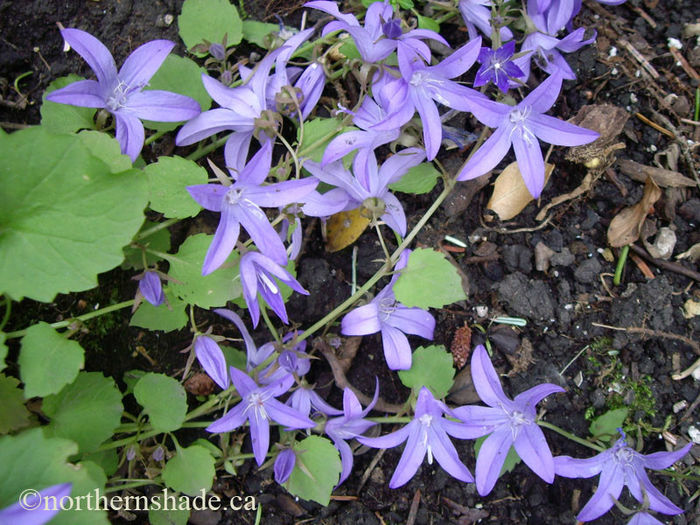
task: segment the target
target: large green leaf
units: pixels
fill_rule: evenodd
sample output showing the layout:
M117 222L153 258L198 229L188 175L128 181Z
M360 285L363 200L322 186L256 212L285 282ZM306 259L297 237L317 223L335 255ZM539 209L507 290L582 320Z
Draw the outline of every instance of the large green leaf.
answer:
M67 76L58 78L51 82L44 93L42 105L40 109L42 126L51 131L59 133L70 133L75 132L81 129L94 129L94 117L96 109L52 102L46 100L46 95L55 90L61 88L78 81L83 80L83 78L75 74L71 74Z
M206 492L211 489L215 472L215 460L210 451L203 447L196 445L185 448L177 447L177 454L168 461L162 472L163 479L170 488L191 496L197 496L203 488Z
M592 436L597 439L610 442L614 441L618 436L618 429L622 427L629 413L629 409L625 407L611 410L606 412L592 421L589 429Z
M5 344L6 335L2 332L0 332L0 371L4 370L6 366L5 361L8 352L8 348Z
M207 308L225 306L228 301L239 297L242 293L238 264L239 256L235 251L221 267L207 276L202 276L202 267L205 256L213 237L205 234L198 234L190 237L180 246L178 253L170 259L170 268L169 275L176 281L171 286L174 293L189 304L194 304L203 308Z
M393 287L397 300L406 306L426 309L431 308L440 308L446 305L457 301L466 299L459 274L449 261L440 253L431 249L416 249L411 253L406 267L400 271L400 276Z
M123 409L121 395L112 378L105 378L101 372L81 372L75 381L56 394L45 398L43 404L43 411L51 420L50 424L44 428L47 435L68 438L77 443L82 453L95 451L100 444L111 436L115 428L119 425Z
M186 305L182 300L174 295L169 286L165 286L163 291L166 298L166 303L156 307L144 300L132 317L130 321L130 326L137 326L151 330L160 330L166 332L180 329L186 325L189 320L185 311Z
M84 351L78 342L67 339L59 334L48 324L41 322L30 327L21 342L21 349L18 361L20 368L20 377L25 385L24 394L27 399L36 396L44 396L57 393L66 385L74 381L84 364Z
M151 250L163 253L169 252L171 244L170 233L166 227L155 232L140 240L136 241L139 245ZM144 269L143 250L139 247L128 245L123 248L125 259L121 268L128 269ZM163 258L149 251L146 251L145 256L147 266L153 266ZM139 233L149 229L157 225L156 223L146 220L142 226Z
M417 393L423 386L428 388L436 398L442 398L446 396L453 384L454 370L452 355L441 345L433 345L426 347L418 347L413 354L411 368L407 370L399 370L399 377L404 385L412 389Z
M286 484L286 488L290 493L303 499L315 501L323 505L328 505L332 491L338 481L342 469L338 451L328 439L317 436L310 436L295 444L294 449L296 453L297 462Z
M19 382L16 378L4 376L0 374L0 408L0 434L5 434L12 432L29 425L30 421L30 414L24 404L24 397L21 388L18 387Z
M181 384L173 378L163 374L153 373L148 373L137 382L134 388L134 395L136 399L144 408L154 429L160 432L166 432L177 430L183 424L187 411L186 392Z
M201 68L193 61L188 58L170 54L149 82L148 89L163 90L177 93L191 97L198 102L202 111L206 111L210 108L212 101L202 82L202 74L206 74L205 70ZM174 130L180 123L144 121L144 125L150 129L162 131Z
M3 474L0 478L0 508L4 508L17 502L21 493L27 489L40 490L61 483L69 482L73 483L71 497L93 494L96 489L104 493L104 473L93 463L74 465L68 462L68 458L77 453L78 447L70 440L45 436L41 428L35 428L20 433L16 436L7 436L0 439L0 462ZM85 511L85 498L82 511L62 511L51 521L51 525L108 525L106 511Z
M261 48L266 49L269 44L266 40L271 33L280 32L280 27L278 24L268 23L252 20L244 20L242 23L242 35L243 39Z
M176 156L174 157L162 157L155 163L149 164L144 170L148 180L150 204L152 209L172 218L185 218L195 216L202 208L187 192L186 187L192 185L206 184L208 177L206 170L192 161Z
M407 173L397 182L389 185L391 190L405 193L416 194L422 194L430 192L434 187L440 174L432 163L422 163L409 169Z
M56 294L85 290L97 286L97 274L119 265L123 258L122 247L128 243L143 222L143 211L147 202L147 187L142 174L134 169L115 173L116 158L120 156L118 143L112 139L95 139L96 132L73 135L52 134L39 126L0 137L0 203L0 290L17 300L25 296L44 302L52 301Z
M189 50L206 39L213 43L222 43L225 34L227 38L227 46L239 44L242 37L242 23L237 10L228 0L185 0L178 21L179 34ZM203 57L204 53L195 53Z

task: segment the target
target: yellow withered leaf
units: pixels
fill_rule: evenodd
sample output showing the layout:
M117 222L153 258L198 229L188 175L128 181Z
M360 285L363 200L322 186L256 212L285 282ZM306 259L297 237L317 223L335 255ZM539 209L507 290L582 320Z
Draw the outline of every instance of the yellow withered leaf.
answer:
M516 161L506 167L497 178L494 184L494 188L493 193L486 207L495 212L502 221L508 220L519 214L533 198L525 185ZM545 185L548 180L554 168L553 164L547 163L545 166Z
M359 207L349 211L340 212L331 216L326 223L326 250L330 252L337 252L354 243L366 229L370 222L366 211L363 207Z

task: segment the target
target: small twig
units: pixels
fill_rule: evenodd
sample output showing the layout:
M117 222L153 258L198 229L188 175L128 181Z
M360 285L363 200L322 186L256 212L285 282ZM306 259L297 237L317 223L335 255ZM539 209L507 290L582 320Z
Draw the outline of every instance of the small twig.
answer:
M674 58L678 61L683 69L691 78L696 80L700 80L700 76L695 70L688 62L678 49L674 47L669 47L669 49Z
M653 66L643 57L639 51L635 48L626 40L621 38L619 42L647 71L655 80L660 78L659 74Z
M700 344L693 340L684 336L672 333L649 329L641 327L617 327L593 322L592 325L603 328L619 331L624 331L629 333L638 334L645 336L657 337L676 340L684 343L691 347L695 352L696 354L700 355Z
M631 250L649 262L663 269L671 271L687 277L696 281L700 282L700 273L685 267L680 264L655 258L650 255L642 248L633 244L629 246Z
M414 525L416 519L421 497L421 493L420 489L417 489L412 500L408 516L406 521L406 525Z
M371 473L374 469L383 456L387 449L379 449L365 471L362 477L359 485L357 489L357 493L361 493L362 489L368 480L371 475Z
M366 395L356 388L349 382L333 349L327 342L320 338L314 340L313 346L322 353L330 365L334 378L336 384L341 390L347 387L351 389L361 403L365 406L371 404L372 398ZM392 404L384 401L380 396L375 405L376 410L397 414L403 413L405 409L403 405Z
M691 405L688 408L680 419L680 423L681 422L689 418L700 403L700 395L698 395Z
M660 132L670 137L675 139L676 137L674 133L666 129L652 121L642 114L638 112L634 115L646 124Z
M639 7L631 5L629 7L641 17L654 29L658 26L657 25L655 21L643 10Z

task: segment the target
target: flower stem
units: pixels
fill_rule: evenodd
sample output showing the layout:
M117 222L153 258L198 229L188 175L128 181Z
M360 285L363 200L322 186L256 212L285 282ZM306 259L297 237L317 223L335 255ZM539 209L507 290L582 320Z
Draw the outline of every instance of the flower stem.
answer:
M620 285L623 271L625 266L629 250L629 244L622 247L616 268L614 276L613 283L616 286Z
M177 223L180 219L175 218L171 218L157 224L147 229L140 232L135 236L133 240L136 241L141 240L150 236L154 234L163 229L167 228L173 224Z
M168 132L163 130L162 130L160 131L156 131L156 132L145 139L144 144L146 146L150 144L156 140L160 138Z
M134 300L130 299L98 310L62 321L53 323L48 325L55 329L68 327L68 326L77 321L82 322L119 310L133 306ZM7 339L23 337L27 333L27 329L26 329L5 333Z
M542 427L552 430L569 439L575 442L599 452L606 450L604 448L597 445L564 430L557 426L552 424L545 421L540 420L536 422Z

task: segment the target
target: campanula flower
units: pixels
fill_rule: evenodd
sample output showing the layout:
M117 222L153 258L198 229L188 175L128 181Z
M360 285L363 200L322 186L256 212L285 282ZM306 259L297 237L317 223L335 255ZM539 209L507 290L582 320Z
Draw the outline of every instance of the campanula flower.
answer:
M470 100L481 94L452 80L467 71L475 62L479 54L482 37L478 37L455 51L436 66L427 66L418 54L409 49L399 48L398 59L400 72L405 85L405 98L394 113L387 116L384 121L374 126L374 129L387 131L398 128L410 120L416 110L419 114L422 122L424 142L426 150L426 158L431 161L436 156L442 141L442 123L436 103L464 111L471 110ZM403 92L397 89L397 95Z
M38 492L25 497L20 501L0 510L0 524L15 525L42 525L51 521L54 517L61 509L60 503L61 499L70 496L72 488L72 483L62 483L45 488ZM49 505L47 509L43 504L46 498L55 498L56 505Z
M287 448L280 451L277 456L274 463L274 468L273 466L275 481L279 484L284 484L290 477L296 463L296 454L294 450L290 448Z
M637 512L627 524L628 525L664 525L663 523L655 518L647 512Z
M91 35L78 29L68 28L60 30L66 42L85 60L95 73L97 80L81 80L48 94L46 98L53 102L91 108L103 108L114 116L116 131L116 139L120 143L122 152L130 157L132 162L136 160L144 144L145 131L141 120L176 122L189 120L200 114L201 108L195 100L186 96L166 91L156 90L142 91L159 68L175 44L166 40L156 40L144 44L131 53L118 72L112 55L100 41Z
M247 419L249 423L254 456L258 465L262 465L269 448L269 421L274 421L283 426L294 429L303 429L315 426L312 420L276 399L286 391L278 382L264 386L260 386L244 372L231 366L229 372L233 383L241 398L241 402L234 407L221 418L209 425L206 430L210 432L230 432L242 426Z
M452 476L461 481L473 482L474 478L459 458L457 451L448 436L464 439L471 437L471 432L461 423L445 418L444 413L454 417L453 412L443 403L435 399L432 394L426 387L421 387L416 403L414 419L398 431L377 438L357 437L359 442L370 447L386 449L395 447L406 441L403 453L389 484L389 488L397 488L405 484L414 476L427 454L429 464L433 463L433 457Z
M139 293L150 303L156 307L160 306L165 301L160 275L154 271L146 271L144 273L139 281Z
M240 262L240 273L243 295L252 318L254 328L258 324L260 316L260 308L258 302L258 294L286 325L289 322L281 290L275 278L301 294L308 295L308 293L287 270L268 257L261 253L249 251L242 256Z
M384 207L384 212L380 217L389 227L402 236L406 234L406 216L401 204L388 188L389 184L398 181L410 168L419 164L425 157L424 152L417 148L408 148L393 155L384 162L381 167L377 166L376 157L372 153L366 163L353 162L353 173L344 168L340 160L324 165L308 160L303 165L316 179L336 187L323 194L311 193L304 198L303 212L312 216L329 216L338 212L351 210L370 203Z
M344 388L342 417L330 418L326 423L324 432L329 436L340 453L342 469L338 484L342 484L350 474L353 466L353 453L347 441L360 436L377 423L364 419L369 413L377 402L379 390L379 385L377 380L374 397L369 405L363 410L361 404L352 390L348 387Z
M492 169L505 157L512 145L520 172L530 193L536 198L541 194L545 180L545 166L538 139L551 144L567 146L576 146L590 143L599 137L598 133L572 124L544 114L555 102L559 94L562 82L561 75L551 75L514 107L484 99L473 106L472 111L480 122L496 129L462 168L456 180L468 180L481 176Z
M470 41L478 37L477 28L486 36L490 38L493 32L491 25L491 9L492 4L491 0L459 0L458 8L467 26ZM501 41L507 41L513 38L512 32L506 27L501 27L499 31Z
M345 335L365 335L381 332L384 355L390 370L402 370L411 368L412 356L411 347L405 334L418 335L426 339L432 340L435 326L435 320L429 312L417 307L407 307L397 301L393 291L393 287L400 274L395 273L390 283L377 294L372 301L351 311L345 315L341 323L341 332ZM404 250L394 270L401 270L407 263L410 250Z
M664 514L672 515L681 514L683 510L675 505L653 485L644 469L659 470L666 469L687 454L692 446L692 442L678 450L670 452L658 452L647 455L641 454L628 445L624 435L610 448L593 457L585 459L572 458L568 456L559 456L554 458L555 474L570 478L589 478L600 474L597 491L576 517L580 521L591 521L606 513L620 496L623 487L627 486L633 497L641 503L646 497L650 509Z
M277 207L299 201L316 187L318 181L313 178L286 181L262 186L271 166L272 143L268 140L242 170L235 183L229 186L214 184L188 186L187 190L195 201L208 210L222 213L220 221L203 263L202 274L207 275L221 266L231 253L238 239L241 225L246 230L259 250L275 262L282 265L287 263L286 250L278 234L268 220L261 207Z
M496 372L483 345L478 345L474 351L471 363L471 372L474 386L479 396L489 407L475 406L466 406L455 408L453 412L464 424L466 429L471 432L470 437L474 438L489 435L483 443L479 451L475 472L477 489L480 495L484 496L490 493L498 478L509 449L513 446L521 459L541 478L548 483L552 483L554 479L554 461L544 435L536 421L536 404L548 395L557 392L564 392L563 388L553 384L540 384L518 395L512 400L505 395Z
M220 347L212 338L207 335L199 335L194 342L194 348L197 359L204 370L217 385L225 391L229 385L229 379L225 357Z
M372 3L367 9L363 27L354 15L341 13L338 8L337 1L314 0L306 3L305 7L317 9L334 16L337 20L326 24L323 31L323 35L339 30L349 33L355 42L358 51L365 62L373 63L381 61L387 57L400 45L413 49L422 56L426 61L430 61L430 49L421 39L433 39L445 45L449 45L440 35L433 31L424 29L414 29L404 34L399 19L394 18L393 10L388 1Z
M479 87L485 85L489 82L493 83L505 94L508 90L513 79L527 80L522 70L511 60L515 50L515 41L510 41L495 51L487 47L482 47L477 60L481 65L475 76L474 87Z
M313 386L304 383L298 388L292 392L285 403L301 413L307 416L311 414L312 408L317 412L330 416L341 415L342 411L335 408L329 404L314 390Z

